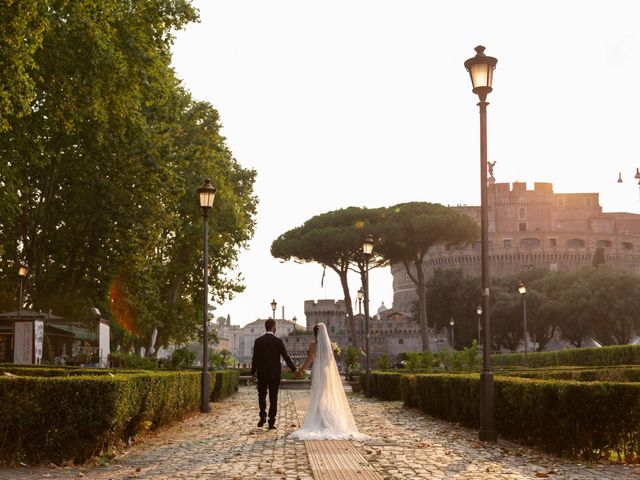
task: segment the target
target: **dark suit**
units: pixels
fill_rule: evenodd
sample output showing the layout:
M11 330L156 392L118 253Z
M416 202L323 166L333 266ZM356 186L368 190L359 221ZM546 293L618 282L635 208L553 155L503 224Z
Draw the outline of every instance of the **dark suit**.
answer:
M252 366L251 374L257 376L258 384L258 391L260 414L260 418L267 418L266 405L266 400L267 388L269 391L269 409L268 416L270 425L274 425L277 412L277 401L281 372L281 362L280 357L282 357L291 370L295 372L296 368L288 354L282 340L269 332L255 340L254 344Z

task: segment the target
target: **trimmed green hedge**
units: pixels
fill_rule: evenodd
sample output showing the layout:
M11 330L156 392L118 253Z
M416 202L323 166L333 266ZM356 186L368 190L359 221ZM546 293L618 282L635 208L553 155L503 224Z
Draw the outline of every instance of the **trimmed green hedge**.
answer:
M366 372L360 372L360 383L363 387L365 395L370 397L374 396L383 400L400 400L400 381L401 375L394 372L372 372L371 378L370 391L366 390Z
M200 374L195 372L140 372L131 374L63 376L55 377L0 377L0 458L5 464L20 461L41 463L71 461L81 462L108 449L120 441L124 441L141 429L154 428L179 418L192 411L197 411L200 405ZM210 387L213 392L216 379L215 375L211 374Z
M229 369L229 370L215 371L215 386L212 393L212 401L218 401L229 396L238 391L239 377L240 375L238 370Z
M400 393L401 399L407 406L416 408L419 407L419 398L417 388L417 377L413 373L408 375L402 375L400 379Z
M640 365L640 345L622 345L593 348L567 349L548 352L533 352L528 354L528 367L541 367L571 365L576 366L625 365ZM493 354L491 358L492 366L524 366L526 361L523 353Z
M625 366L615 368L607 367L592 369L587 368L575 369L547 369L536 371L526 371L504 372L502 375L513 377L552 380L564 380L594 382L598 381L611 382L640 382L640 367L631 367Z
M114 370L98 368L64 367L50 367L31 365L26 366L0 366L0 375L5 372L19 376L44 377L52 377L73 376L90 375L95 376L121 374L129 374L142 373L145 371L139 370L128 370L120 369Z
M535 445L554 453L593 459L618 454L620 458L638 458L640 451L640 384L607 382L577 382L554 380L539 380L497 376L494 381L495 391L495 424L500 434L530 445ZM475 428L480 424L480 383L478 374L430 374L408 375L396 374L400 379L399 391L406 405L419 408L427 414ZM382 375L376 372L373 377Z

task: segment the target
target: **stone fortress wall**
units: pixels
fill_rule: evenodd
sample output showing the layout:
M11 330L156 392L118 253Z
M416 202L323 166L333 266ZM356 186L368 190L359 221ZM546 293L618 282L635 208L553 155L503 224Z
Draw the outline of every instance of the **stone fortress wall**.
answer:
M490 179L489 188L489 267L491 276L505 276L536 267L543 267L553 271L576 269L592 263L596 248L603 248L607 265L640 273L640 215L622 212L604 213L599 203L599 193L554 193L552 183L534 183L534 190L527 190L526 182L498 183ZM433 247L425 260L427 271L431 274L437 269L461 268L466 275L480 276L481 270L480 240L471 245L458 245L450 244ZM394 294L393 309L402 312L409 312L416 297L415 288L402 265L396 264L391 266ZM455 208L480 222L480 206L460 206Z

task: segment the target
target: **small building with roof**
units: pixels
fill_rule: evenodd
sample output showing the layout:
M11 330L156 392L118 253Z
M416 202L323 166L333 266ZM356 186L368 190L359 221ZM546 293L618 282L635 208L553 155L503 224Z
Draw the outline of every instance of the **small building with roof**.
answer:
M0 363L37 364L67 364L101 366L107 367L110 350L110 326L108 321L102 317L97 309L92 309L93 317L72 320L52 314L23 309L19 311L0 313Z

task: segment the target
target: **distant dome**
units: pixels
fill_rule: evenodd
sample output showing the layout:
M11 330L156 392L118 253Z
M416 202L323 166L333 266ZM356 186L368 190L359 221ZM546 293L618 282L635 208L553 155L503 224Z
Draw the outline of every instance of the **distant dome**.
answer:
M381 306L378 308L377 313L379 314L389 309L385 306L384 302L382 302Z

